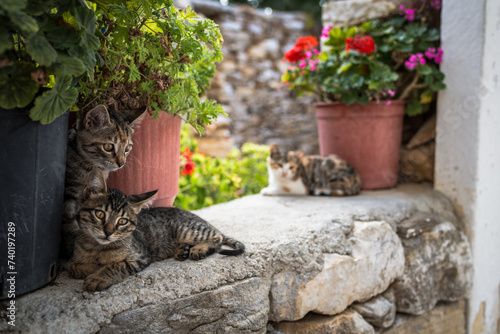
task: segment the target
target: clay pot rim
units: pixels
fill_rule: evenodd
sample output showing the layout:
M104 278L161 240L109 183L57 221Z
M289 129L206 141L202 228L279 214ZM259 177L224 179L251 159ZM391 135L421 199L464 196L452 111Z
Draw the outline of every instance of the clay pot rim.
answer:
M343 102L338 101L330 102L319 102L313 103L314 107L319 107L336 106L343 105L347 107L356 106L370 105L374 105L389 106L395 104L399 105L401 104L405 104L408 102L405 100L381 100L379 101L370 101L366 104L354 103L350 105L347 105ZM391 101L391 104L387 105L386 103L387 101Z

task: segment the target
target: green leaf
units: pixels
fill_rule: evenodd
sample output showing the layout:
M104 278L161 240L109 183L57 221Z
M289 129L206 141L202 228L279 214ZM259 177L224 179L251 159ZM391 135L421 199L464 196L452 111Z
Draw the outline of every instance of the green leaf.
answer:
M8 12L12 12L19 11L25 8L27 4L27 0L3 0L1 1L0 2L0 8Z
M74 16L76 21L82 28L82 33L80 43L82 47L95 50L100 47L100 41L95 35L95 31L97 27L96 22L96 17L93 11L84 7L80 6L75 9Z
M78 33L65 27L59 26L61 27L56 27L48 32L46 35L47 40L52 43L55 48L60 49L65 49L70 47L78 43L80 39L80 37Z
M140 73L133 60L132 60L129 66L129 72L130 70L129 77L129 82L134 82L141 79Z
M423 104L427 104L433 101L434 91L430 89L426 89L420 96L420 103Z
M32 17L22 12L18 11L15 12L11 12L10 11L9 16L13 24L15 25L27 35L38 32L39 28L37 23L35 19Z
M429 84L429 87L433 90L441 90L446 88L446 85L442 82L434 82L436 83Z
M405 113L409 116L415 116L420 114L423 113L424 110L422 104L416 99L415 99L407 103Z
M421 75L428 75L432 73L433 72L431 67L427 65L423 65L419 64L417 68L419 71Z
M60 77L67 76L71 76L75 77L79 76L85 72L85 67L83 63L80 59L73 57L65 56L61 54L57 58L56 62L49 68L50 72L53 72L56 76Z
M45 37L38 35L33 35L32 37L28 38L26 48L28 53L42 66L49 66L56 60L57 56L57 51L53 47L47 40Z
M72 80L70 76L66 76L61 78L57 78L54 86L51 90L44 93L35 99L35 104L30 112L30 116L33 120L38 121L42 124L46 124L50 123L65 112L67 110L75 103L78 97L78 92L76 88L68 86Z
M0 27L0 54L4 53L5 51L13 48L13 46L9 38L8 30L4 27Z
M9 74L0 75L0 107L7 109L20 108L25 107L34 100L33 99L38 91L39 86L31 77L31 72L35 72L35 67L32 63L19 62L14 65L15 68L13 72Z

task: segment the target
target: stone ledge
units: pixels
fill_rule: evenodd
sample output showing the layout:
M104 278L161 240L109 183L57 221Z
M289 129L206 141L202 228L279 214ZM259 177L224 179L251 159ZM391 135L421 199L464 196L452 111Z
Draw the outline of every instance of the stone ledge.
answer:
M199 262L167 260L155 263L143 271L103 292L89 293L82 291L82 281L69 278L63 269L58 278L49 286L17 299L16 332L23 333L183 333L266 333L268 321L278 322L299 320L311 311L327 315L340 314L354 302L367 305L381 294L391 290L392 303L407 313L420 314L432 309L439 300L454 301L464 298L470 286L471 264L470 248L459 226L450 201L427 185L406 185L390 190L366 192L354 197L266 197L255 195L196 211L200 216L208 220L226 234L245 243L248 251L242 256L232 258L217 254ZM407 270L426 272L430 269L433 275L418 275ZM363 313L367 321L372 321L372 315ZM399 237L397 232L400 224L404 233ZM7 329L4 323L0 323L0 331ZM422 220L426 222L424 228L418 228ZM441 253L429 257L434 250Z

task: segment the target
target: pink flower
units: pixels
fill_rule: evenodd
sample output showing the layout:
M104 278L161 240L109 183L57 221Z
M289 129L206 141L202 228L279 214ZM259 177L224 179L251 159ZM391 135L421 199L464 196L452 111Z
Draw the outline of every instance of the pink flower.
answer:
M415 16L415 15L417 11L416 9L406 9L405 11L404 9L405 16L407 20L412 21L414 20Z
M333 27L329 24L327 24L327 25L323 27L322 31L321 38L329 38L329 32L332 28Z
M299 66L302 70L304 67L305 69L306 65L305 61L304 61L300 63Z
M435 63L441 63L442 59L443 51L440 47L438 48L430 48L425 52L425 56L429 59L433 59Z
M387 93L391 96L393 97L395 94L396 93L392 90L388 90Z
M312 51L309 51L305 52L306 59L307 58L311 58L312 56Z
M423 54L422 53L418 53L410 56L408 61L405 62L405 66L409 69L411 70L416 66L420 64L424 65L426 62L426 61Z
M312 50L315 55L317 55L322 54L316 49L314 49Z
M316 67L317 63L318 65L319 59L315 59L317 60L310 60L309 63L310 67L312 71L315 71Z
M390 100L388 100L388 102L387 100L385 104L387 105L391 105L392 101Z

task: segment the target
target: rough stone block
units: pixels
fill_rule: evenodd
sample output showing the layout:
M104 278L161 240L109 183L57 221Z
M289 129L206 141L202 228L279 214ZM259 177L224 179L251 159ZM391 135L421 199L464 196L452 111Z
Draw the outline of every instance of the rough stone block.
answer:
M192 296L171 301L165 301L124 312L112 318L111 324L99 332L103 334L112 333L174 333L178 334L187 333L264 333L267 325L267 314L269 310L269 300L267 294L269 283L265 280L257 278L252 278L225 286L212 291L208 291Z
M426 216L420 212L416 217L401 223L401 233L403 246L405 250L405 268L404 275L393 284L396 299L397 311L417 315L427 312L433 308L439 300L450 302L460 300L466 296L471 287L473 266L470 245L464 233L460 231L450 222L441 222L431 215Z
M344 334L348 333L365 334L374 334L374 328L367 322L363 318L360 314L352 310L348 310L341 314L336 316L327 316L315 314L313 313L309 314L301 320L293 322L282 322L274 325L275 333L298 334Z
M377 331L377 334L413 334L417 333L434 334L465 334L465 302L463 301L449 304L441 304L432 310L419 316L414 316L398 314L395 322L391 328Z
M311 310L317 313L334 315L340 313L355 301L363 301L383 292L397 278L403 274L404 264L404 258L403 249L399 239L388 223L384 222L355 222L352 235L348 240L352 245L352 255L324 254L324 265L320 272L309 280L304 280L305 276L292 272L283 272L274 276L271 292L271 306L270 317L273 321L294 320L300 319Z
M387 16L396 10L395 2L389 1L355 0L343 1L333 1L329 0L323 8L322 13L322 20L324 25L329 24L333 26L346 26L358 24L368 20L371 20Z
M395 319L396 315L396 306L394 303L395 298L392 289L389 289L383 294L375 297L363 303L356 303L351 306L353 309L363 316L364 319L372 325L378 327L386 328L390 327L393 323Z

